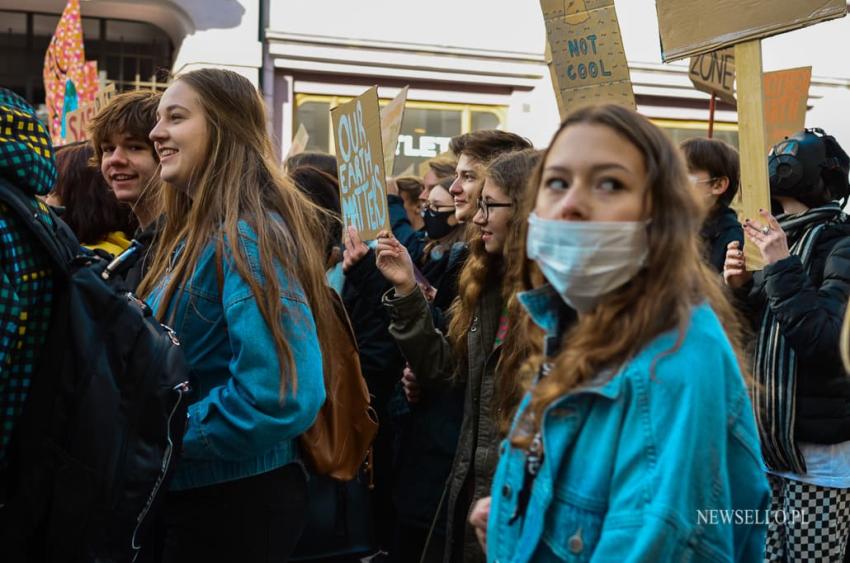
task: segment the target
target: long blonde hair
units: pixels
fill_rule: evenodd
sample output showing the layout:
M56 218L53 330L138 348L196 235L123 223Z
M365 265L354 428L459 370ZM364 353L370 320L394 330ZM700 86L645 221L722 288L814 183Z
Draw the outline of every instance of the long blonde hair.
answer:
M225 243L238 273L248 283L265 322L273 337L280 366L280 394L281 400L288 385L297 390L297 377L293 354L284 334L281 319L283 308L280 298L281 285L276 270L276 263L303 289L315 320L325 362L330 360L327 350L332 311L325 282L323 249L317 233L322 232L320 217L322 211L305 197L282 171L267 133L265 108L259 93L247 79L231 71L216 69L202 69L185 74L177 78L192 88L203 108L209 134L205 159L195 164L192 197L172 186L166 186L163 200L166 222L149 271L140 285L139 293L146 296L169 274L160 309L163 317L176 292L188 282L206 246L214 242L218 256L223 256ZM261 275L253 273L240 240L239 224L242 220L256 232ZM169 272L169 262L181 243L184 248Z
M535 175L529 211L533 208L540 185L542 170L554 141L569 127L576 124L604 125L631 143L642 153L647 173L646 207L651 209L652 222L649 231L649 250L646 267L630 282L607 298L592 311L582 316L563 338L568 343L554 359L551 373L533 389L531 403L512 439L516 446L526 447L539 427L544 411L550 404L607 368L616 368L635 355L654 338L670 329L678 329L681 344L694 305L707 300L718 316L736 353L741 373L748 374L742 346L743 339L742 324L718 277L702 259L698 234L704 215L688 180L682 156L665 134L638 113L617 105L601 105L581 109L568 116L554 136ZM519 250L522 254L520 279L521 289L530 289L544 283L539 269L526 257L524 243ZM529 371L536 371L543 360L538 355L530 361ZM527 224L523 224L522 241L527 239Z

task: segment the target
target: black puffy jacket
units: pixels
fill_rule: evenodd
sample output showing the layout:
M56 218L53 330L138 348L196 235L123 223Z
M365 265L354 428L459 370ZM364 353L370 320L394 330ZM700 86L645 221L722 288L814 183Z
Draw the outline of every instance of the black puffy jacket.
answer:
M758 331L765 306L771 307L786 339L797 355L797 404L795 430L795 438L802 442L832 444L850 440L850 377L844 371L840 357L839 346L842 323L850 292L850 223L836 223L827 227L819 237L812 255L810 274L806 273L798 256L790 256L766 267L754 275L753 283L738 295L745 300L746 310L755 330Z

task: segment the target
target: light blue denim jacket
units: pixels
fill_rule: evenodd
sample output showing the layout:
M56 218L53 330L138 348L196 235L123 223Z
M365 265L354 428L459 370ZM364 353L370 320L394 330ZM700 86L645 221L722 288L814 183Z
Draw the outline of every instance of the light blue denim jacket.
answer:
M183 292L178 289L165 318L177 333L191 370L193 404L189 406L183 453L171 485L172 490L190 489L265 473L299 459L295 438L311 426L325 398L321 355L314 319L301 287L278 265L281 301L284 307L281 323L297 369L297 393L289 384L282 402L280 398L280 372L272 334L264 321L248 284L238 273L227 251L221 262L223 278L220 292L214 246L212 242L202 252L197 266ZM262 281L256 236L244 221L240 226L240 241L256 279ZM157 313L165 286L164 279L147 299Z
M491 491L492 501L488 529L488 560L501 562L596 561L628 562L707 561L762 561L766 530L765 521L769 495L751 403L732 349L714 312L706 305L695 307L683 341L677 351L665 355L677 342L676 330L660 335L620 369L558 399L546 409L542 429L544 455L524 517L511 522L523 482L526 453L505 442ZM534 321L551 336L556 326L557 296L548 286L519 296ZM526 408L530 397L526 395L519 412Z

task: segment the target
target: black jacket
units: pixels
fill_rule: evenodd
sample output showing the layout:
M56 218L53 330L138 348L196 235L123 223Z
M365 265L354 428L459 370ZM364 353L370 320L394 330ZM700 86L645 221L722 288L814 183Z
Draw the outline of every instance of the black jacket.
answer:
M705 220L700 234L704 242L707 261L719 272L722 273L728 244L734 241L739 241L739 248L743 248L744 242L743 230L733 209L725 205L719 207Z
M738 294L745 300L745 309L757 333L765 306L771 307L789 344L798 356L795 437L800 442L831 444L850 440L850 379L843 369L839 351L841 327L850 292L850 225L841 223L829 226L820 234L813 253L810 273L806 273L798 257L790 256L755 273L752 284Z
M138 251L138 256L129 261L126 268L120 268L109 284L123 291L136 292L150 265L156 238L164 225L164 217L161 217L144 229L138 229L134 235L133 240L141 245Z

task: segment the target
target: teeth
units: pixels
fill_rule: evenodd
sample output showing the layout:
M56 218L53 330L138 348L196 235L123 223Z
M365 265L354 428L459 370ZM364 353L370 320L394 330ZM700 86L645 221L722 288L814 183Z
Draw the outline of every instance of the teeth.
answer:
M133 178L133 176L127 175L115 175L114 174L113 179L119 181L128 180Z
M160 152L160 156L162 157L166 157L176 153L178 151L175 149L167 148L169 149L161 149Z

